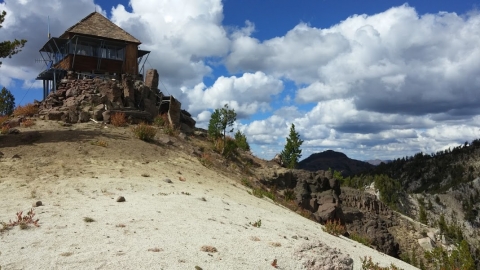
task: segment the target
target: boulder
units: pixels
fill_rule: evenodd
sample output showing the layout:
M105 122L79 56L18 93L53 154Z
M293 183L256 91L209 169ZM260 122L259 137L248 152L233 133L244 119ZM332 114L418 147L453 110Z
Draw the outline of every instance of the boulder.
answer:
M105 110L102 114L103 121L106 123L110 123L111 111L107 110L106 112Z
M49 111L46 115L46 119L49 120L53 120L57 121L61 120L63 115L64 115L64 112L56 111Z
M151 69L146 72L145 81L145 85L151 89L157 89L158 87L159 79L159 75L156 69Z
M327 204L319 205L317 210L314 214L315 219L319 222L323 224L330 220L336 220L340 221L341 224L345 224L344 219L344 215L342 210L340 206L335 203L325 203Z
M184 123L181 123L180 126L180 130L186 134L193 134L194 130L191 127Z
M418 238L418 242L421 247L426 251L432 251L434 249L435 245L433 241L428 237L423 238L419 239Z
M98 121L102 121L103 119L103 113L105 110L105 106L104 104L100 104L100 105L95 106L93 112L93 119Z
M78 116L78 122L82 123L90 121L91 116L89 112L81 111Z

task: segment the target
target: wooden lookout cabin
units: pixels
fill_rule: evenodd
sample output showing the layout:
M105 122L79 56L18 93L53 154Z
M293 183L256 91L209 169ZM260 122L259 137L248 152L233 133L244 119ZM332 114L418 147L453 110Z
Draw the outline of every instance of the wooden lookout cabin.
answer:
M37 80L43 80L44 99L48 94L50 89L55 90L58 81L64 77L68 71L73 71L77 74L90 77L97 76L129 74L136 76L142 75L143 71L142 59L146 55L143 65L148 57L150 51L139 50L140 41L125 31L98 12L93 12L76 24L69 28L59 37L50 38L40 50L40 53L47 66L46 70L42 72L37 76Z

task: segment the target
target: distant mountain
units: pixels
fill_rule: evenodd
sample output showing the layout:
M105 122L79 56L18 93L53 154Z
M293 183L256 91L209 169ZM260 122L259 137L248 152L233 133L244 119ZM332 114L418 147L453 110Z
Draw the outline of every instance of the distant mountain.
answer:
M382 163L388 164L389 163L393 161L391 160L385 160L375 159L373 160L368 160L364 161L372 165L377 166L381 164Z
M335 170L341 172L343 176L347 176L351 175L372 169L374 166L366 162L361 161L348 158L344 153L338 152L332 150L328 150L323 152L310 155L309 157L303 160L298 164L298 168L310 171L326 170L330 169Z

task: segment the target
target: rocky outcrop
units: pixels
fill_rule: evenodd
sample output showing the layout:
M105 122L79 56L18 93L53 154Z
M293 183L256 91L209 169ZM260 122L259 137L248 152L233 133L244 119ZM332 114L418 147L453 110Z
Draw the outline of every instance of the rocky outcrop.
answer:
M163 109L164 113L168 113L174 127L181 129L187 133L192 132L195 127L195 122L189 113L181 109L181 103L171 96L165 97L157 87L159 80L157 70L148 70L145 82L137 80L129 74L123 74L120 81L106 77L93 79L85 78L80 79L71 72L58 85L57 90L50 93L44 101L35 103L39 108L39 117L49 120L63 121L69 123L86 122L92 119L99 121L109 122L111 114L117 112L124 112L131 123L136 123L144 121L151 122ZM174 105L170 111L170 102Z
M388 229L396 224L394 221L394 213L384 204L373 195L364 192L349 188L341 188L338 180L334 179L331 171L324 171L310 172L303 170L294 170L279 169L272 170L269 176L264 176L261 183L267 186L274 187L278 190L283 190L290 189L294 191L296 204L302 208L311 212L314 219L323 224L330 220L338 220L343 224L345 224L349 233L354 233L370 239L372 245L378 250L391 256L398 257L399 253L399 246Z
M294 254L296 258L303 262L304 269L315 270L333 269L344 270L349 270L353 269L353 259L348 255L343 253L339 250L328 246L320 242L308 242L303 244L299 247L295 249Z

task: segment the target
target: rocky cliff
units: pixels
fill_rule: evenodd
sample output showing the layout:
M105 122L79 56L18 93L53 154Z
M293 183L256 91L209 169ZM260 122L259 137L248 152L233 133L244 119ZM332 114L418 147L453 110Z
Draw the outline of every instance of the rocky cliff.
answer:
M289 189L294 191L295 197L295 203L302 208L309 211L315 220L323 224L330 220L338 220L343 224L345 224L348 232L347 235L353 233L367 238L371 240L371 245L382 252L395 257L399 257L399 246L388 229L396 224L395 217L395 213L373 195L360 191L348 188L341 188L338 180L334 179L330 171L323 171L311 172L303 170L289 170L281 169L280 171L276 171L263 176L261 183L269 187L275 187L275 189L280 191Z

